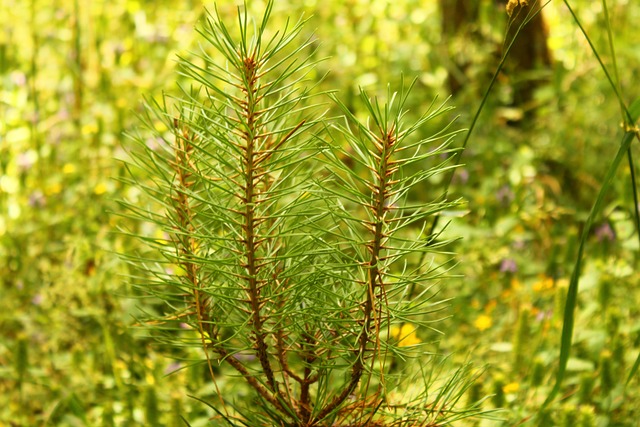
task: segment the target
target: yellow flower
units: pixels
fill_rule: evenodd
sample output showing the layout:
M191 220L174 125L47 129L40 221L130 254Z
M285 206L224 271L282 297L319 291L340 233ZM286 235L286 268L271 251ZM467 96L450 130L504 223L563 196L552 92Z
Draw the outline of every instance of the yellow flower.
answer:
M55 183L50 185L45 189L45 194L48 195L52 195L59 194L62 190L62 185L59 183Z
M536 292L540 292L548 290L553 288L554 286L554 282L553 278L549 277L543 276L537 282L533 284L532 289Z
M75 164L67 163L63 166L63 173L66 174L71 174L75 172L76 170Z
M97 195L101 195L107 192L107 187L104 183L100 183L96 185L94 189L94 193Z
M474 322L474 325L478 330L483 331L490 328L492 325L492 318L487 315L483 314L478 316Z
M398 345L401 347L412 346L418 344L422 342L417 336L416 331L417 328L411 323L404 323L401 327L395 326L391 327L390 332L391 337L398 340Z
M503 388L503 392L507 394L512 393L516 393L519 389L519 383L515 382L514 382L504 385Z
M89 123L82 126L81 131L83 135L93 134L98 132L98 126L94 123Z

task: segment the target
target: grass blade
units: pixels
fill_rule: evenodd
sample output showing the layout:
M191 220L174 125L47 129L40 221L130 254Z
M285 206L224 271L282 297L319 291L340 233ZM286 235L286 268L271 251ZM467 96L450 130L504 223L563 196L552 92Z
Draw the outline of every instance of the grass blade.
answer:
M633 133L626 133L623 138L621 145L614 159L608 169L594 204L589 215L582 233L576 261L567 293L567 298L564 313L563 327L561 341L561 346L558 371L556 377L556 383L543 404L543 408L547 406L557 395L560 390L566 372L567 364L570 354L575 317L575 311L577 304L577 297L584 250L593 222L602 209L606 195L610 188L616 173L626 153L635 134Z

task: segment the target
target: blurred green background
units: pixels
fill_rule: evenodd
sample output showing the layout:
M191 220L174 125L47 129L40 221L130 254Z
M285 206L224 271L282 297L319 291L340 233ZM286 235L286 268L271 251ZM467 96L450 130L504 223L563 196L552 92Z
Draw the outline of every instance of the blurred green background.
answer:
M131 282L145 280L117 254L142 250L137 241L117 232L118 227L135 230L145 227L118 217L118 199L136 200L138 190L123 185L126 133L135 131L143 97L176 92L175 58L199 47L194 27L212 4L193 1L155 1L3 0L0 6L0 296L0 426L68 425L73 426L179 426L183 415L193 426L207 425L211 412L186 394L206 397L215 393L203 369L184 364L189 355L152 342L135 324L136 315L158 307L131 288ZM449 219L448 237L464 237L451 246L460 261L454 272L462 277L441 283L441 295L450 299L450 318L437 325L444 333L438 350L488 369L472 393L493 396L485 406L506 408L500 421L483 421L483 425L514 425L536 412L549 389L558 354L564 296L576 253L578 236L621 137L619 106L596 60L563 4L557 0L545 6L543 39L523 38L516 51L538 56L531 47L543 40L548 55L527 68L509 60L483 110L450 193L467 199L466 216ZM273 16L274 28L302 15L310 17L305 29L317 42L317 59L324 58L312 79L328 73L320 88L340 90L339 96L355 111L358 86L375 91L398 83L402 75L419 79L409 107L417 115L436 95L456 106L457 126L468 127L501 57L508 19L503 1L483 0L465 2L473 11L462 10L458 0L366 0L277 1ZM625 391L622 386L640 348L638 242L632 222L633 198L626 164L621 170L590 240L564 402L550 409L552 424L591 419L598 426L638 426L640 402L637 379ZM629 103L637 97L640 55L637 34L640 3L620 0L608 2L623 93ZM605 63L611 65L602 2L576 1L573 5ZM217 11L233 26L238 2L220 0ZM424 197L440 194L443 183L435 181ZM259 16L264 2L249 1L249 8ZM220 380L234 390L233 377ZM420 340L435 339L419 331Z

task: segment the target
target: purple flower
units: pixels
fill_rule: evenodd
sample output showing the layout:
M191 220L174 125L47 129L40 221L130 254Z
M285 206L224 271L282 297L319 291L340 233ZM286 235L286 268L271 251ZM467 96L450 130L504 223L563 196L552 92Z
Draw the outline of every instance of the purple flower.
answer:
M468 170L464 168L460 168L459 170L458 168L453 178L454 182L456 183L463 184L463 185L467 183L469 179L470 175Z
M548 310L546 311L542 310L538 312L536 316L536 320L539 322L543 321L546 319L550 319L553 315L553 310Z
M496 193L496 197L497 201L503 205L506 205L513 201L514 197L515 197L514 194L509 186L510 185L503 185Z
M46 199L43 193L39 190L36 190L31 193L29 197L28 204L31 207L43 207L46 203Z
M521 250L525 248L526 244L525 240L520 239L513 241L512 247L517 250Z
M38 293L39 294L34 295L31 301L32 304L38 306L40 306L44 300L44 296L42 294Z
M32 153L27 152L23 152L19 154L18 155L16 161L18 168L23 172L27 172L34 165L35 161L35 159Z
M38 124L40 120L40 114L37 112L33 112L27 115L26 116L29 121L34 124Z
M176 361L174 361L167 366L164 371L164 374L167 375L171 374L177 371L182 367L180 363Z
M16 86L25 86L27 82L27 78L25 74L21 72L14 72L11 74L11 78L13 82Z
M60 108L57 114L59 119L64 120L68 119L71 116L68 109L64 108Z
M518 271L517 264L514 259L510 258L504 258L501 262L500 267L500 271L504 273L515 273Z
M609 241L614 241L616 237L615 232L609 223L605 222L595 229L595 235L599 242Z

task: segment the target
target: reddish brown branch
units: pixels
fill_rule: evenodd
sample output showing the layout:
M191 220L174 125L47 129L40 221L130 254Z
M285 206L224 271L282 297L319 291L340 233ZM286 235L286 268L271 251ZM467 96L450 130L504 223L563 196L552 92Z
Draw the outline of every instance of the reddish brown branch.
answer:
M363 375L368 346L372 343L371 337L375 323L376 331L380 323L375 318L377 313L382 313L378 302L379 298L376 294L376 289L383 286L382 280L383 272L379 265L381 258L380 254L383 248L386 235L384 228L388 188L390 184L390 178L396 168L389 168L392 147L395 142L393 132L389 132L383 132L384 136L382 140L376 141L375 146L380 152L373 156L379 160L379 167L376 171L377 182L370 187L374 198L374 204L369 207L373 210L374 220L368 228L372 233L371 239L367 244L370 253L370 257L366 264L368 271L366 283L367 290L362 312L364 316L362 323L362 328L355 353L356 360L351 369L350 381L336 397L320 411L316 418L320 420L336 410L357 387Z
M255 209L260 200L255 175L257 171L256 156L258 128L258 119L255 114L257 93L256 84L256 72L257 64L251 55L243 60L246 86L244 91L247 98L247 103L243 111L246 121L246 129L243 133L245 142L242 161L244 184L244 190L242 200L245 208L242 214L244 218L243 231L244 235L242 242L245 248L245 262L243 266L247 272L247 283L248 299L251 309L251 318L256 354L267 381L268 388L275 394L281 395L270 360L268 347L261 310L265 303L260 294L262 284L258 277L261 266L258 260L257 251L262 239L258 236L257 231L258 226Z
M276 408L285 413L289 412L283 407L281 402L265 387L252 375L242 363L229 354L222 348L219 347L214 349L221 357L224 360L240 373L250 386L254 388L260 395L262 397Z

